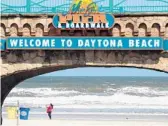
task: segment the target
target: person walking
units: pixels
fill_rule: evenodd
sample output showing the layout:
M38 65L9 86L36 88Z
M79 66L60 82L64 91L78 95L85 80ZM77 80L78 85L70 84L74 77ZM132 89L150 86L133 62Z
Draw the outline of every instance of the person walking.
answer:
M52 114L53 108L53 104L51 103L47 108L47 110L48 116L51 121L52 118Z

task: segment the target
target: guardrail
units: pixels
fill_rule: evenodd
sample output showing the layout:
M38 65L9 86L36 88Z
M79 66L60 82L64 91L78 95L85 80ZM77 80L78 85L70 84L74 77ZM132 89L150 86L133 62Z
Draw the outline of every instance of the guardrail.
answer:
M36 2L32 0L19 0L19 1L23 2L22 4L15 6L17 5L13 5L14 3L16 4L18 0L1 0L1 8L0 10L1 14L43 14L54 13L52 14L59 13L68 12L68 11L73 0L71 0L71 2L67 0L67 3L61 4L58 0L56 1L58 5L54 6L46 6L49 4L46 4L46 0L39 0ZM101 12L118 13L150 13L159 13L168 12L168 0L144 0L145 2L148 1L152 1L153 5L148 5L144 6L138 5L132 6L134 5L125 5L124 2L128 2L130 0L117 0L120 2L116 3L118 1L114 0L95 0L95 1L99 8L99 12ZM159 5L156 6L156 5L159 1L160 4ZM103 4L99 2L104 2L104 4ZM7 2L5 4L5 1L9 1ZM136 1L134 0L133 0L134 2ZM163 4L160 3L165 3ZM11 3L9 2L11 1ZM51 2L50 4L52 4Z

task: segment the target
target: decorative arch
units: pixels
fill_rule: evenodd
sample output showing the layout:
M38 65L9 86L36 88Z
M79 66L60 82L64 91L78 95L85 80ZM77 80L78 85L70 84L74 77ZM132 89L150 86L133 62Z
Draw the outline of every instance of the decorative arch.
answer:
M6 29L5 25L2 23L0 25L0 37L4 38L5 37Z
M31 35L31 26L27 23L23 25L23 28L22 35L26 37L30 37Z
M54 27L52 23L51 22L48 26L49 29L48 34L50 36L57 36L57 31L55 27Z
M44 25L40 23L36 24L35 36L38 37L42 37L44 33Z
M134 29L134 25L132 23L128 23L126 24L125 35L127 37L132 37L133 35Z
M145 23L141 23L138 28L138 36L141 37L145 37L147 34L147 25Z
M160 35L160 27L161 29L160 24L156 23L155 22L152 26L151 31L151 36L154 37L159 37Z
M70 66L47 66L43 68L39 68L33 69L28 71L28 70L16 72L13 74L2 77L1 82L2 82L2 86L4 90L2 90L1 107L5 99L11 90L17 85L21 82L27 79L43 74L56 71L69 69L74 68L78 68L73 66L68 65ZM159 70L154 68L150 68L139 66L140 67L130 66L125 66L115 65L113 66L105 66L108 67L121 67L132 68L147 69L154 70L162 72L168 73L168 72ZM93 66L95 65L86 65L85 67L105 67L104 65L100 66L102 65L96 66L98 65ZM83 67L84 66L77 66L79 67ZM11 81L12 80L14 81Z
M167 23L165 27L168 27L168 23Z
M12 23L14 24L11 24L10 29L10 36L14 36L12 37L18 36L18 25L16 23Z
M168 22L165 27L165 37L168 38Z
M50 23L49 25L48 23L48 28L53 27L54 27L52 23Z
M116 23L112 29L112 34L114 37L118 37L121 36L121 28L120 24L117 23L117 25Z

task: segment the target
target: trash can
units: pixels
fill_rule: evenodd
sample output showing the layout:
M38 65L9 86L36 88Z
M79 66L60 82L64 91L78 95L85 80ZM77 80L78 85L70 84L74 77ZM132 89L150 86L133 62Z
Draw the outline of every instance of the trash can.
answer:
M7 111L8 119L16 119L17 117L17 107L7 107Z
M29 108L25 108L21 107L20 110L20 119L23 120L28 120L29 114L30 109Z

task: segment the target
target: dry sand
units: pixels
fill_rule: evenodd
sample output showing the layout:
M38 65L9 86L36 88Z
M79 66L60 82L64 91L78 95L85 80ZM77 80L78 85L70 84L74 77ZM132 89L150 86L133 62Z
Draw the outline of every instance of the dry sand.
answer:
M88 120L29 120L23 121L22 119L19 123L19 126L168 126L168 120L162 121L152 121L136 120L131 120L115 121L116 120L112 121L98 121L92 120L94 121ZM4 119L4 124L1 126L17 126L17 121L15 120L10 120Z

